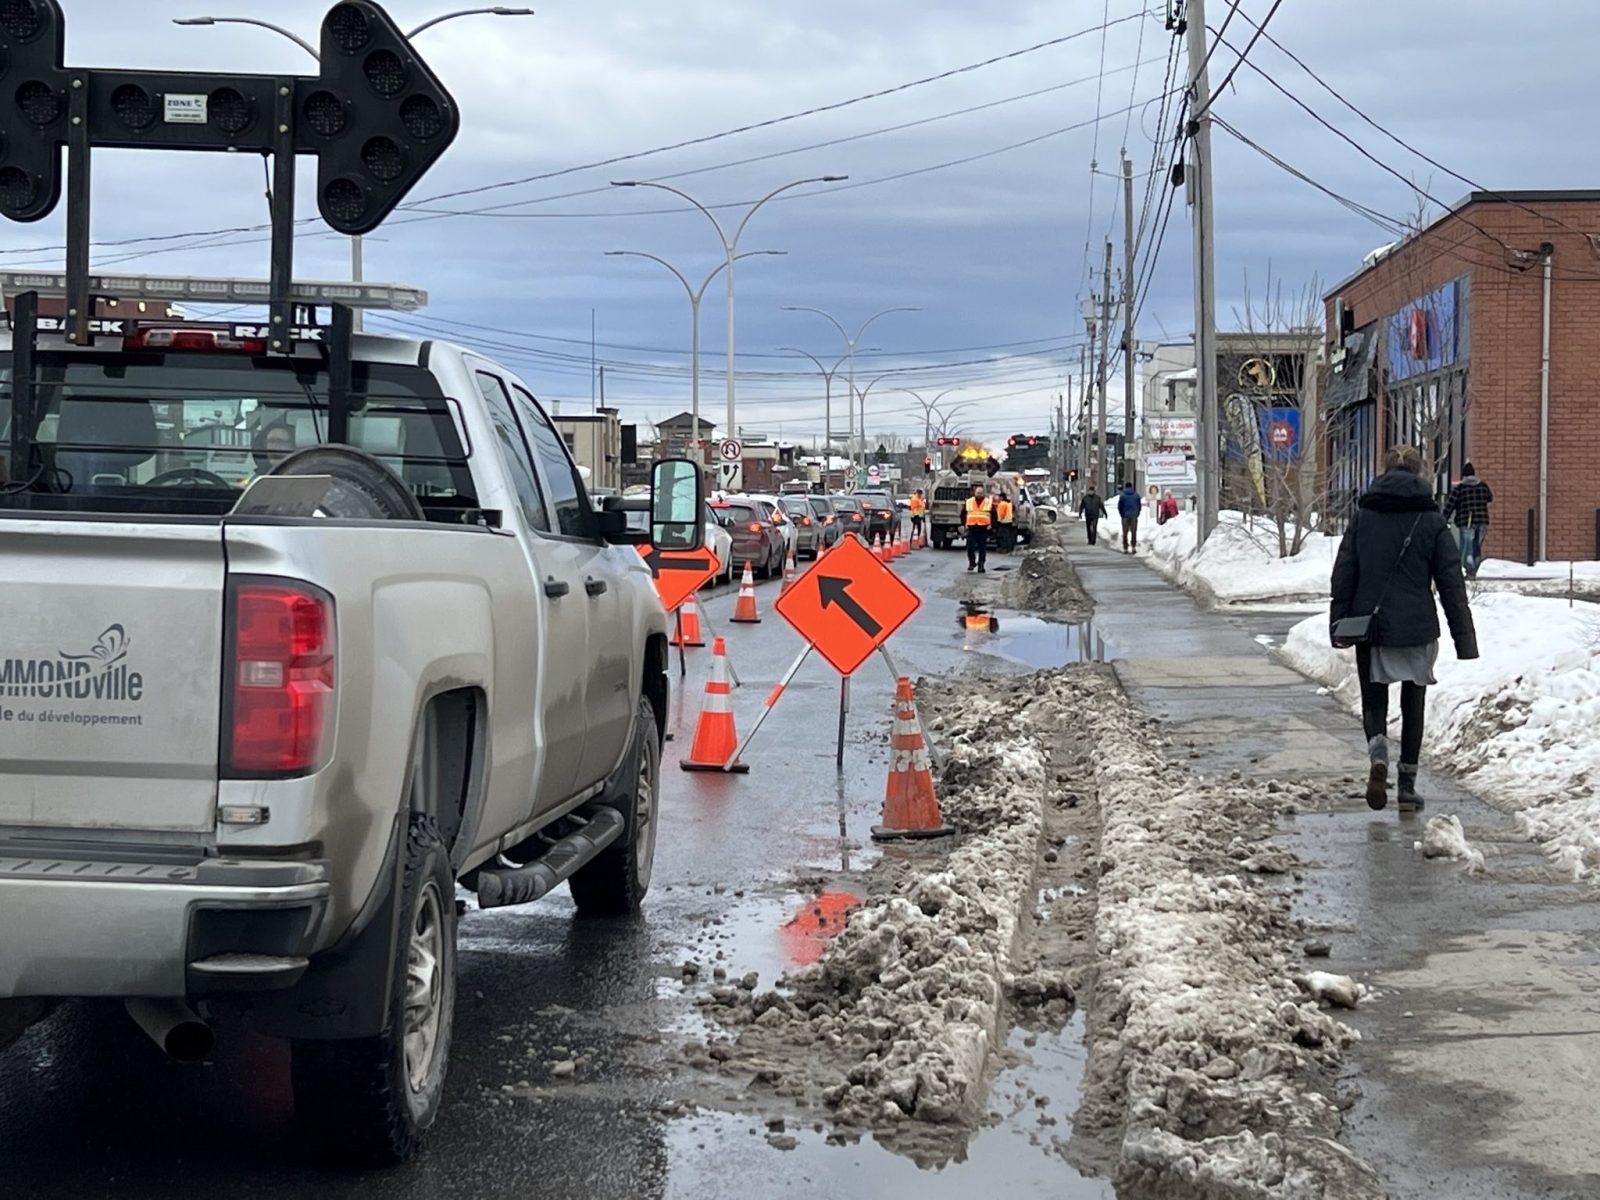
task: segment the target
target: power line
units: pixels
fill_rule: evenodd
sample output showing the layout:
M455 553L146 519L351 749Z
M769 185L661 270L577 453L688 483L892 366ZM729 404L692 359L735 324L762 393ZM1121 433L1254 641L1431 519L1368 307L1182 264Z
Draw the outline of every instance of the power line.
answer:
M1097 76L1090 75L1069 81L927 117L814 143L652 177L659 181L679 180L848 144L891 133L896 133L1021 102L1068 89L1094 80ZM419 204L414 211L443 215L498 215L504 210L563 199L610 193L614 190L609 183L603 186L468 210L442 210L426 208ZM1109 75L1133 71L1136 77L1140 63L1136 62L1130 66L1115 68ZM679 208L658 211L677 213Z
M1322 184L1254 141L1222 118L1212 117L1213 123L1243 144L1250 148L1287 173L1326 195L1356 214L1363 217L1388 233L1402 237L1408 230L1405 222L1378 211L1345 196Z
M1306 74L1341 104L1371 127L1414 156L1472 188L1508 203L1531 215L1556 222L1571 231L1587 236L1587 232L1570 225L1553 214L1537 210L1521 202L1512 199L1462 174L1420 150L1377 121L1331 85L1291 50L1261 26L1255 26L1268 42L1297 65ZM1270 78L1269 73L1252 61L1249 65L1257 74ZM1241 14L1254 26L1255 24L1247 14Z
M908 82L839 101L710 134L512 180L499 181L467 189L436 194L401 205L402 210L414 209L434 202L552 179L709 143L893 95L1007 62L1100 32L1100 26L1091 27ZM263 232L271 228L267 225L249 225L162 235L94 241L90 245L101 248ZM0 254L49 253L66 249L62 245L2 250ZM1144 17L1147 13L1143 10L1110 22L1114 26ZM316 223L319 219L308 217L295 222L298 226Z
M587 170L612 166L650 156L692 147L818 115L898 94L919 87L953 78L1067 43L1145 16L1145 9L1109 22L1105 26L1094 26L932 75L844 100L817 106L779 117L751 123L716 133L683 140L643 151L620 155L573 167L434 195L418 201L419 205L543 181Z
M1212 91L1205 106L1195 112L1194 119L1198 120L1204 117L1214 104L1217 97L1225 92L1238 70L1245 62L1250 52L1265 31L1265 27L1279 8L1283 0L1273 0L1271 7L1260 24L1255 26L1255 31L1236 61L1225 76L1218 87ZM1228 16L1229 20L1239 10L1239 0L1232 0ZM1218 44L1222 44L1222 33L1226 30L1227 20L1222 25L1212 49Z

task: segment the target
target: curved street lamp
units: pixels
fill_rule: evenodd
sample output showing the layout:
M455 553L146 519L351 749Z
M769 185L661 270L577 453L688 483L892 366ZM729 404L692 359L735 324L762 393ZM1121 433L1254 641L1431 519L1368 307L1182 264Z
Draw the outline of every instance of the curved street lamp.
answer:
M837 360L832 368L825 367L821 360L808 351L795 347L781 347L780 352L800 354L811 360L824 378L825 390L824 480L828 475L828 461L831 457L832 437L831 412L831 391L834 377L849 356L848 352Z
M851 395L855 396L855 352L860 340L871 325L883 316L899 312L915 312L922 311L919 307L899 306L883 309L868 318L853 337L836 317L824 310L812 306L786 305L784 311L814 313L831 322L845 340L850 365L849 382ZM862 466L865 465L864 445L865 441L865 420L862 413L860 433L862 449Z
M734 262L737 258L737 245L750 220L760 208L780 194L808 184L840 182L849 177L844 175L826 175L793 181L773 190L750 206L730 239L722 223L708 207L683 190L669 184L648 180L630 180L612 181L612 186L627 188L641 187L658 189L679 197L704 214L714 227L725 251L727 274L727 354L726 377L727 405L727 437L738 437L735 407L735 280Z
M692 319L691 352L693 441L695 461L704 464L701 454L700 414L700 307L706 290L715 277L727 267L727 262L718 265L696 289L680 270L664 258L646 252L614 250L605 252L606 256L644 258L660 264L673 274L683 286L690 300ZM786 251L763 250L737 254L734 259L758 256L784 256Z
M283 26L265 20L249 17L220 17L208 15L188 18L174 18L172 24L189 27L204 27L228 24L246 25L265 29L290 40L320 63L320 52L311 43ZM438 24L464 17L479 15L508 16L533 16L535 11L529 8L513 8L502 6L492 6L451 11L426 21L406 34L408 40ZM360 283L364 277L363 250L364 243L361 234L351 237L351 282ZM363 330L363 311L357 307L353 312L353 327L356 332Z

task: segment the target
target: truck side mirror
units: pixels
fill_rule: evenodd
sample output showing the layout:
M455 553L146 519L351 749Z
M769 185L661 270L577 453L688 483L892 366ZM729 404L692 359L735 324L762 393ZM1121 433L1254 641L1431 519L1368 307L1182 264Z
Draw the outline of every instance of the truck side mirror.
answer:
M703 478L699 464L681 458L660 460L652 468L651 521L651 541L658 549L677 551L699 550L704 544L704 528L702 517L705 502Z

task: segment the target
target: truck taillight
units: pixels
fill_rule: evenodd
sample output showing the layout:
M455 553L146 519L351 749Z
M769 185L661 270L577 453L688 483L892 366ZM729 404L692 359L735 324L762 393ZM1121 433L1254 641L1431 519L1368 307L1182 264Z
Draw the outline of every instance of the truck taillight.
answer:
M325 764L330 747L336 675L334 606L331 596L307 584L285 581L235 581L230 588L228 682L226 691L230 708L225 726L224 774L236 777L308 775Z

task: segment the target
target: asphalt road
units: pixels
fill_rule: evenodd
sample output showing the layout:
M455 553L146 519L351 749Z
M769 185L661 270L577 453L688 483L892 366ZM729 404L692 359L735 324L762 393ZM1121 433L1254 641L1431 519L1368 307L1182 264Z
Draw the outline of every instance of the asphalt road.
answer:
M461 929L459 1002L447 1106L428 1146L413 1162L384 1172L332 1175L306 1159L294 1137L285 1050L242 1029L223 1029L214 1063L186 1069L165 1062L115 1006L68 1005L0 1056L0 1194L33 1197L473 1197L862 1197L1006 1195L1069 1198L1111 1195L1107 1184L1086 1180L1035 1138L1041 1117L1026 1089L1047 1093L1059 1134L1070 1126L1083 1050L1078 1026L1041 1041L1028 1062L999 1078L992 1098L997 1120L970 1141L963 1160L930 1172L873 1144L834 1146L808 1127L792 1152L770 1147L760 1119L712 1111L667 1118L662 1104L706 1095L707 1085L673 1066L673 1049L701 1028L678 968L690 958L771 980L808 953L783 927L805 900L800 882L820 876L848 881L876 858L867 828L880 816L893 681L883 663L870 660L853 681L844 774L834 772L839 678L814 656L787 691L747 756L752 772L742 778L683 773L675 763L692 736L709 650L695 650L674 697L655 883L643 917L615 922L576 921L564 891L530 908L467 914ZM929 550L896 564L925 603L890 645L901 669L911 676L985 674L1058 664L1092 652L1093 639L1075 628L1006 620L999 637L966 635L954 619L964 556ZM734 698L742 735L802 643L770 607L779 585L759 585L762 624L730 625L733 592L720 588L704 606L744 682ZM572 1080L552 1080L546 1065L558 1048L587 1061Z

